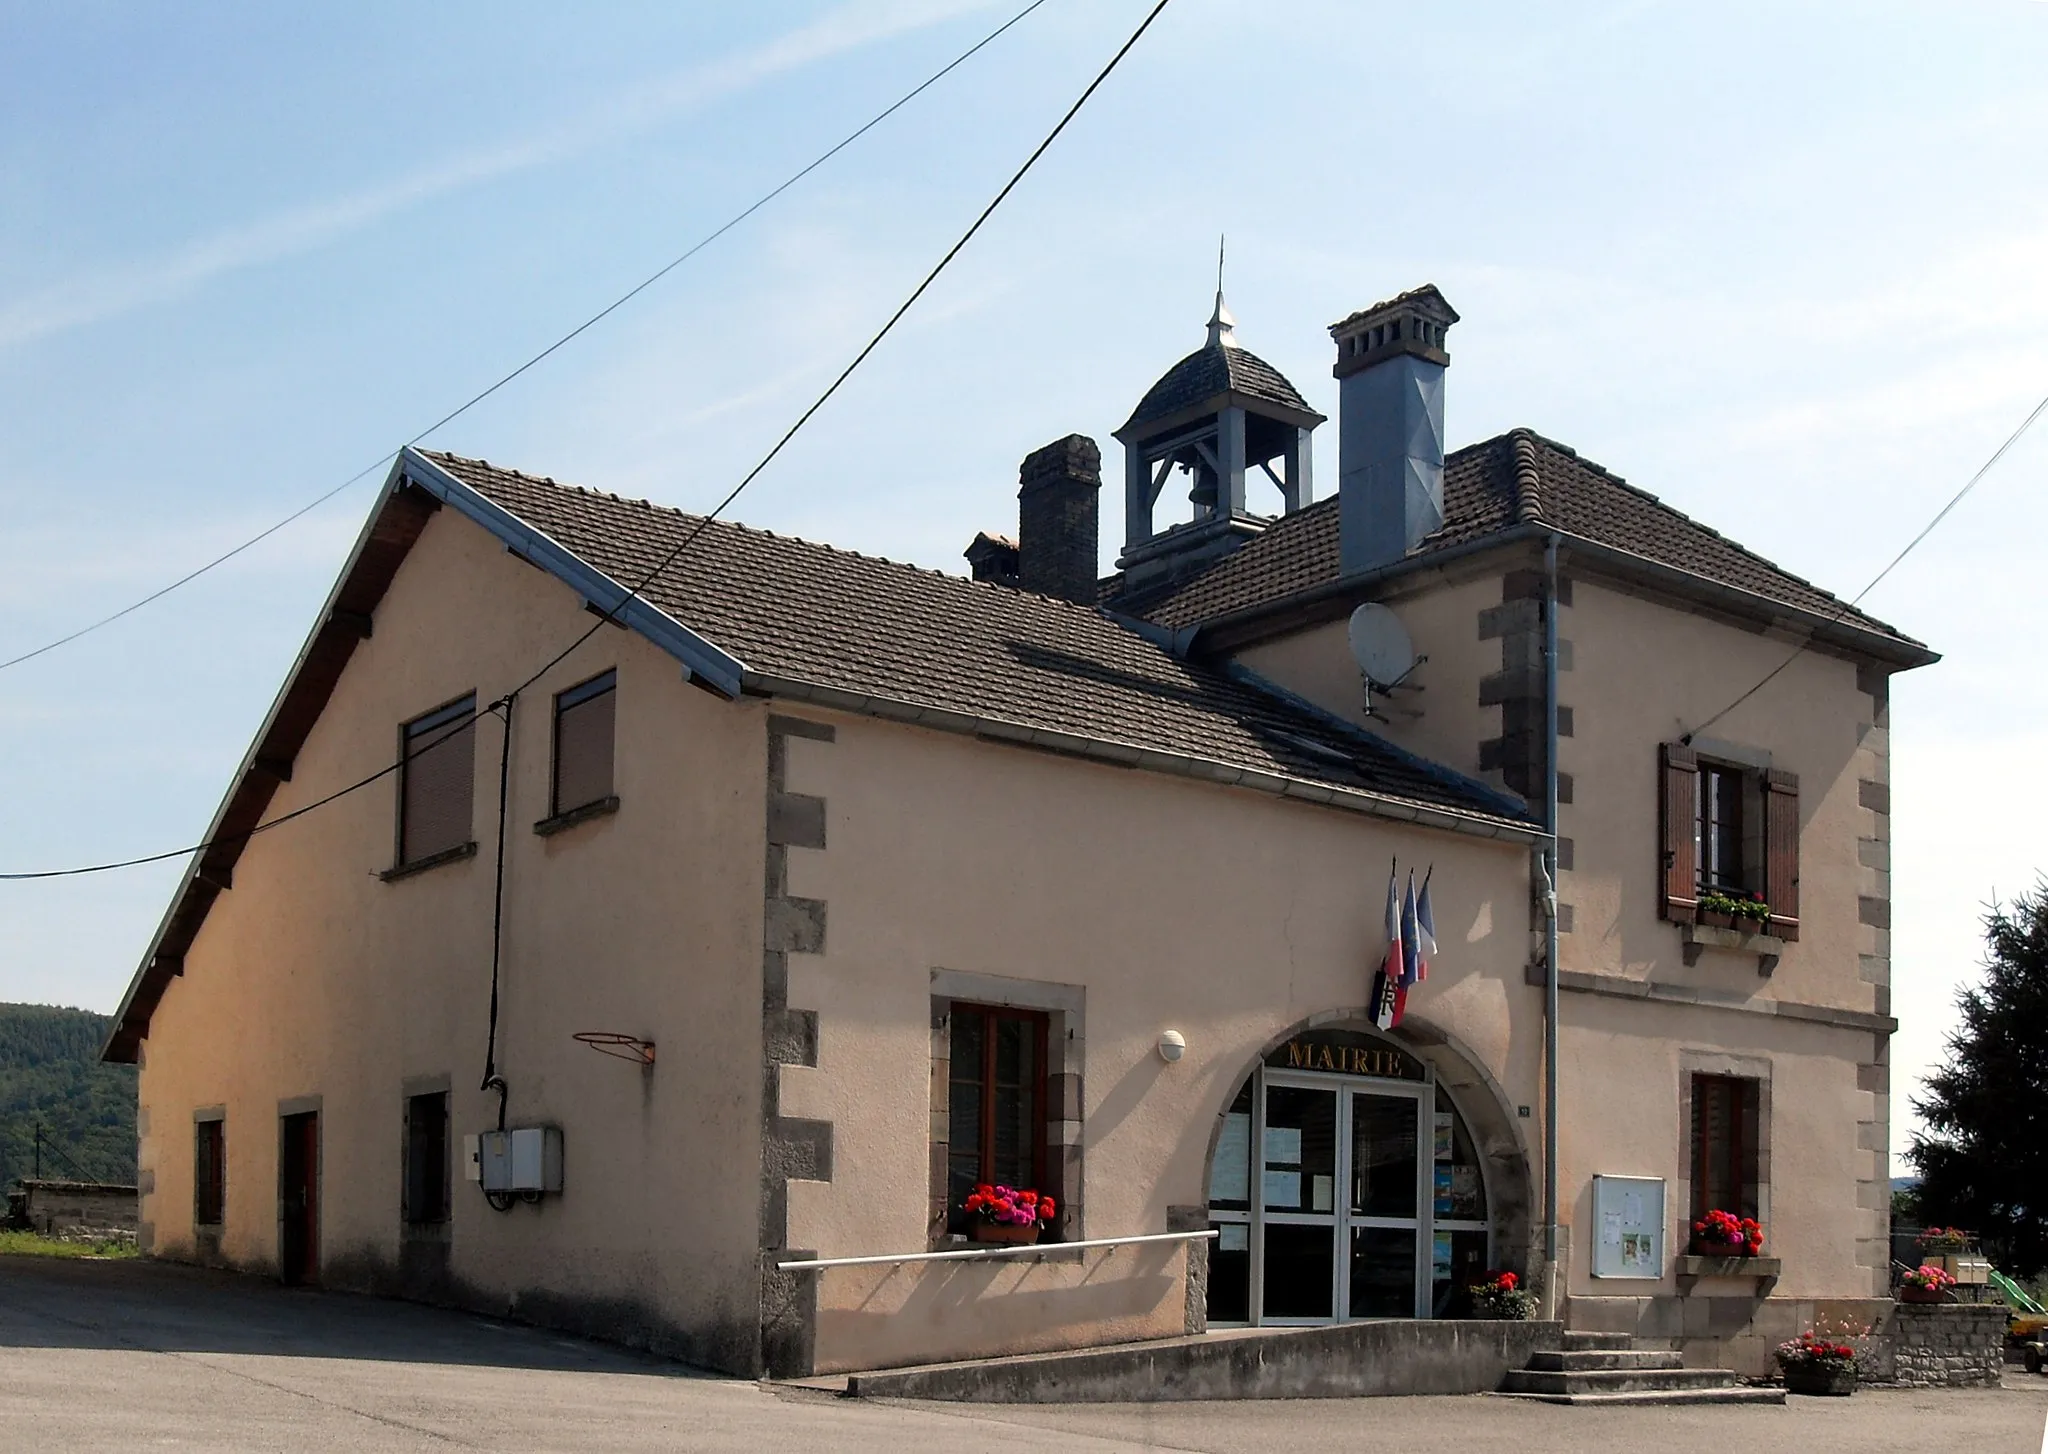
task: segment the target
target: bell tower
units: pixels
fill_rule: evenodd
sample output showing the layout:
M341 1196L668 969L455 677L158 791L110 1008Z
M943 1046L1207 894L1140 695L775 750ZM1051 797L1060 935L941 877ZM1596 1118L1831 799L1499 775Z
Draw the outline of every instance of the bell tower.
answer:
M1204 346L1175 364L1145 395L1126 424L1114 436L1125 448L1125 545L1117 564L1129 587L1139 589L1184 575L1227 553L1264 529L1270 517L1251 513L1246 502L1249 473L1258 469L1280 492L1283 513L1292 513L1312 502L1310 433L1325 420L1276 369L1237 343L1234 319L1225 305L1220 280ZM1179 473L1187 477L1192 519L1156 529L1153 515L1167 484Z

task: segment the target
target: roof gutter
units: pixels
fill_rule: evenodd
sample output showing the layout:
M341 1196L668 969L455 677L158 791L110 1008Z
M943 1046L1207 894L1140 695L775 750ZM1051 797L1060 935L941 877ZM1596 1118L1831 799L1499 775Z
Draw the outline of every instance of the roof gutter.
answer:
M800 701L835 710L1078 757L1120 767L1135 768L1264 792L1274 796L1319 804L1386 819L1515 844L1538 845L1546 840L1538 827L1253 768L1106 739L1044 729L1009 720L959 712L747 670L743 680L747 693Z
M1322 605L1331 606L1333 620L1338 604L1371 597L1389 583L1521 542L1546 546L1554 536L1575 561L1587 561L1626 581L1654 586L1753 620L1760 618L1856 655L1908 669L1935 663L1941 655L1916 641L1855 625L1844 617L1800 607L1565 532L1538 521L1524 521L1488 535L1410 557L1367 571L1340 576L1310 589L1206 620L1193 630L1200 649L1233 649L1260 635L1258 628L1274 618Z

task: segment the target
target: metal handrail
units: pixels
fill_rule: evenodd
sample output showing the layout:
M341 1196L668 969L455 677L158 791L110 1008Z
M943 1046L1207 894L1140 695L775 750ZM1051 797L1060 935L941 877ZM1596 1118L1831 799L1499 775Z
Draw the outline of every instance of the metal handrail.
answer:
M778 1270L807 1270L846 1266L896 1264L948 1260L989 1260L997 1258L1036 1255L1089 1248L1213 1239L1220 1235L1217 1228L1196 1231L1174 1232L1037 1244L1002 1245L943 1251L782 1261L777 1264Z

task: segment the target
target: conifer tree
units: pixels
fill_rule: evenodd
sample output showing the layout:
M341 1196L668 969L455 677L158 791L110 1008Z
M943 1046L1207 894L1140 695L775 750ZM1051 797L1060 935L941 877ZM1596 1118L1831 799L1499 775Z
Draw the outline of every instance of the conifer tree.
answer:
M2026 1279L2048 1267L2048 881L2006 905L1994 906L1986 918L1987 955L1983 981L1957 993L1962 1025L1949 1038L1945 1063L1929 1076L1912 1105L1926 1124L1905 1155L1919 1172L1918 1209L1929 1225L1954 1225L1976 1233L2000 1268Z

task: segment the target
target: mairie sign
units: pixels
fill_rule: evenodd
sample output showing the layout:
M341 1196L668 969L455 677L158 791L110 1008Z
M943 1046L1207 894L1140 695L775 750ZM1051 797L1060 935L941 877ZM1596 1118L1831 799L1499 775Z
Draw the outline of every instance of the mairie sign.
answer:
M1315 1072L1417 1081L1427 1078L1422 1062L1386 1042L1355 1032L1339 1030L1318 1030L1292 1037L1268 1055L1265 1062L1272 1069Z

